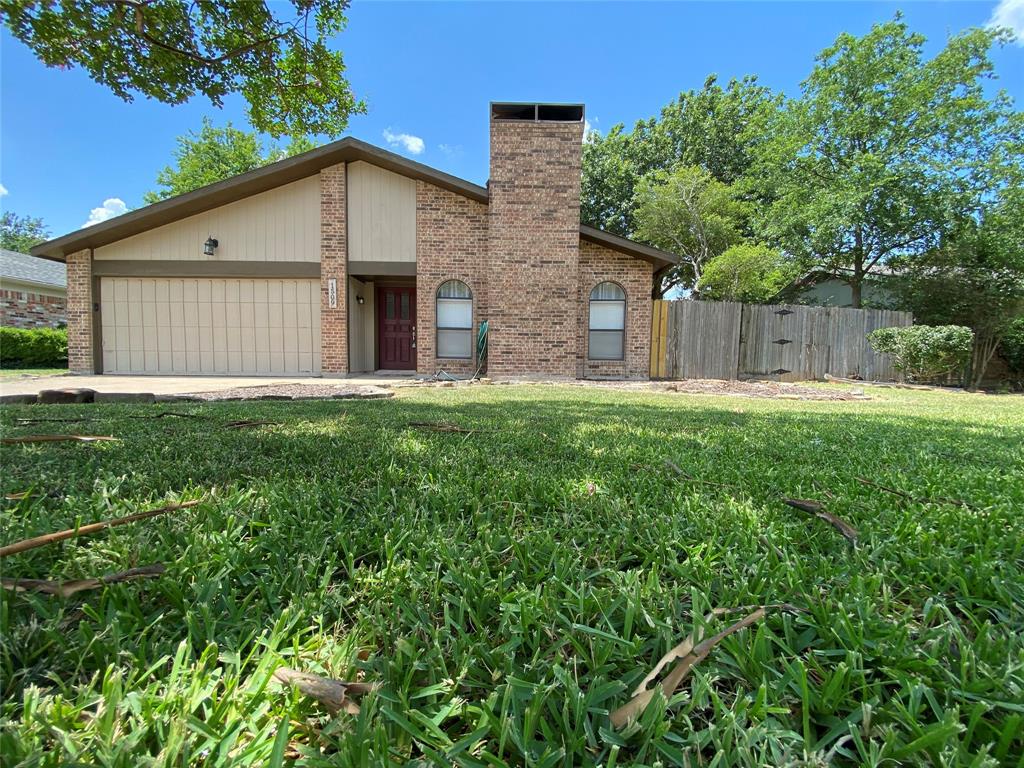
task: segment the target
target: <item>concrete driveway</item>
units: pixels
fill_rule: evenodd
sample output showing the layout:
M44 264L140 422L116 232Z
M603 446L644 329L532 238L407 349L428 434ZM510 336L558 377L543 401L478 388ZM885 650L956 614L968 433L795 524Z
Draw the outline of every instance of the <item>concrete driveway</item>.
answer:
M222 376L137 376L108 374L95 376L81 375L62 375L16 378L5 378L0 381L0 394L8 395L21 394L36 394L42 390L52 389L85 388L108 393L151 393L155 395L175 395L243 388L288 385L338 385L351 384L363 386L387 386L415 379L412 375L358 375L342 378L304 377L244 377Z

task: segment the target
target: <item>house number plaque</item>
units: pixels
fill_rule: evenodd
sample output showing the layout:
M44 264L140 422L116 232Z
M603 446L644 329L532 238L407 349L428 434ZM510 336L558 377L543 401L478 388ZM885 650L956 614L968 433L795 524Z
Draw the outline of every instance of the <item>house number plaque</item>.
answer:
M336 278L329 278L328 283L328 294L329 308L333 309L337 308L337 282Z

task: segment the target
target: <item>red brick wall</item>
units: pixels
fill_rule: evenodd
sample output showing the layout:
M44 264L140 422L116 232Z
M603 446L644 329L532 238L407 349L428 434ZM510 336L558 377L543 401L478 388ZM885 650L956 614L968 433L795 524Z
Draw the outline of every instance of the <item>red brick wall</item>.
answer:
M348 373L347 297L348 293L347 276L346 176L346 169L344 163L320 170L321 288L321 370L324 375ZM332 309L329 303L329 279L336 279L336 307Z
M66 255L67 282L68 363L70 372L88 374L94 373L93 338L93 326L92 253L91 249L87 249Z
M475 351L475 337L480 321L489 317L487 239L488 206L422 181L417 181L416 198L417 320L417 372L431 376L439 369L458 375L469 375L477 370L478 360L440 359L436 357L436 295L438 287L447 280L456 279L469 285L473 298L474 357Z
M21 328L58 327L66 324L66 301L64 297L39 294L6 289L0 289L0 325Z
M648 379L651 327L653 306L651 296L653 268L649 263L586 241L581 241L579 265L577 377L586 378L619 378ZM611 281L619 284L626 291L626 313L624 355L624 361L592 361L588 359L587 349L589 318L589 298L591 290L598 284L605 281Z
M488 226L490 277L489 371L495 375L538 375L575 378L577 370L576 304L578 291L579 227L582 122L490 121L490 200Z

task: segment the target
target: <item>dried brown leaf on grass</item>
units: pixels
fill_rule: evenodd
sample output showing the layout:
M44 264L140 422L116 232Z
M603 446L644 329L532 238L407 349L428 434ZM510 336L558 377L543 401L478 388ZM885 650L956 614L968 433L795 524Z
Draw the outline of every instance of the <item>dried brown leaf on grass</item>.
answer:
M119 441L119 438L108 436L78 435L30 435L26 436L6 438L2 439L2 444L18 444L71 441L87 443L105 441Z
M962 500L948 497L926 498L928 497L916 497L906 492L894 488L888 487L863 477L854 478L860 483L869 486L903 498L915 503L927 504L932 503L943 503L970 509L971 505Z
M690 482L726 488L736 488L733 484L722 483L696 478L686 472L674 462L666 458L663 463L678 476Z
M157 419L173 417L180 418L207 419L208 417L198 414L175 412L168 411L155 414L132 415L128 418L139 419Z
M19 418L14 421L19 424L23 425L41 423L50 423L54 422L59 423L77 423L98 420L90 417L48 417L46 418Z
M703 629L698 627L685 639L667 653L634 691L633 696L628 702L611 713L610 721L614 728L621 728L639 717L660 689L666 699L670 698L695 665L707 657L711 650L725 638L755 623L765 616L767 606L761 606L721 632L703 641ZM655 679L664 667L676 659L680 659L658 687L647 688L648 684ZM705 621L736 610L717 608L706 615Z
M789 506L809 513L829 523L847 539L855 545L859 536L857 529L835 515L827 511L821 503L813 500L782 498L783 503Z
M165 572L165 565L157 564L135 568L122 572L107 575L99 577L61 582L36 579L2 578L0 584L5 589L21 592L31 591L64 597L68 597L78 592L95 589L106 585L141 579L158 577Z
M476 430L466 428L447 422L433 422L416 421L409 422L409 426L420 429L426 429L434 431L467 434L475 433Z
M343 710L350 714L358 714L360 710L359 705L350 697L359 696L377 690L381 684L337 680L318 676L281 666L274 673L274 677L281 683L294 686L303 694L316 700L333 714Z
M104 529L123 525L169 512L194 507L206 498L202 498L186 502L176 503L124 517L90 524L62 531L46 534L17 542L0 548L0 557L8 556L60 541L79 536L94 533Z

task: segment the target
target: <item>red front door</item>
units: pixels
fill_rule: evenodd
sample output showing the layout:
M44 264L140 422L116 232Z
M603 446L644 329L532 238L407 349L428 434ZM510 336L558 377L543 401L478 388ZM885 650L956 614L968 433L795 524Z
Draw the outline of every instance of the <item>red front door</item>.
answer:
M379 287L377 292L379 368L386 370L412 370L416 368L415 332L416 316L415 287Z

